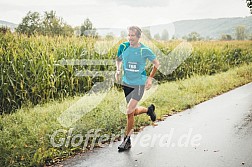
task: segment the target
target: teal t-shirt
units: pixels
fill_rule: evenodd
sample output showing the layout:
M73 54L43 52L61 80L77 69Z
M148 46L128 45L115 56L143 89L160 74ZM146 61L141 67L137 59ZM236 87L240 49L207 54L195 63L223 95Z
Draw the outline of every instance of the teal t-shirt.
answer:
M123 61L123 69L124 73L122 79L123 82L129 85L145 85L146 80L147 78L145 68L147 59L151 61L155 60L156 59L156 55L152 52L152 50L141 43L140 42L141 46L137 48L130 47L130 43L129 42L125 42L121 44L120 44L117 55L118 59Z

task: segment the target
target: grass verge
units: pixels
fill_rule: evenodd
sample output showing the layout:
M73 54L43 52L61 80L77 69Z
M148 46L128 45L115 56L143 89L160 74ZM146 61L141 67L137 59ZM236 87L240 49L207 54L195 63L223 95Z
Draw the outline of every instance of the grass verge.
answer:
M59 115L82 97L69 98L63 102L53 102L31 108L27 107L23 108L12 114L0 116L0 150L1 154L0 161L0 166L42 166L45 164L50 164L62 159L83 151L89 149L93 139L89 138L86 143L85 134L89 133L92 129L99 129L99 133L109 137L102 141L111 139L112 134L121 134L121 130L124 129L126 122L126 115L119 111L119 104L124 100L122 92L113 88L106 96L104 100L91 111L86 114L79 120L69 128L63 128L57 120ZM227 72L209 76L195 76L189 79L165 83L158 85L157 89L154 94L149 97L146 101L142 102L142 106L147 106L151 103L155 103L157 110L157 115L159 120L163 120L163 115L175 113L191 107L201 102L205 101L225 92L247 83L252 82L252 63L238 68L231 69ZM150 121L148 115L142 115L135 118L135 131L139 130L142 126L149 125ZM54 141L58 143L57 147L53 147L51 138L54 133L60 130L61 133L56 134ZM83 139L75 137L79 135L83 136ZM77 147L76 143L80 143Z

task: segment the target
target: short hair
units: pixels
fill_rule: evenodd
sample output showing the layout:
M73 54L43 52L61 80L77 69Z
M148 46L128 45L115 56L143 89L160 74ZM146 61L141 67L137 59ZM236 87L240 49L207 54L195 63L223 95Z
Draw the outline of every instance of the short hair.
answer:
M140 28L137 26L131 26L127 29L130 30L136 30L136 34L139 39L141 36L142 31L141 28Z

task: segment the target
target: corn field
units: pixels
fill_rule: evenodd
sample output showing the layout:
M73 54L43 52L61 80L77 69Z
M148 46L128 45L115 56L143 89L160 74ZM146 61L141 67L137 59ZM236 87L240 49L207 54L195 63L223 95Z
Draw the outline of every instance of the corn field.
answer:
M59 61L66 60L89 59L102 60L100 59L113 60L116 58L117 48L122 41L96 41L98 39L81 37L53 37L42 36L30 37L8 33L6 34L0 34L0 60L1 64L0 71L0 114L5 113L10 113L24 105L31 104L33 105L50 101L51 100L61 100L69 96L75 96L87 92L95 82L104 80L104 77L94 77L90 76L80 77L76 77L76 72L88 70L95 71L110 71L115 70L115 67L110 65L74 65L60 64ZM168 81L187 78L193 75L212 75L242 64L252 62L252 41L232 41L226 42L222 41L210 41L208 42L195 42L191 43L193 47L193 51L190 56L175 71L168 75L158 72L155 78L160 81ZM150 46L155 45L167 56L179 43L179 41L167 42L152 42L148 41Z

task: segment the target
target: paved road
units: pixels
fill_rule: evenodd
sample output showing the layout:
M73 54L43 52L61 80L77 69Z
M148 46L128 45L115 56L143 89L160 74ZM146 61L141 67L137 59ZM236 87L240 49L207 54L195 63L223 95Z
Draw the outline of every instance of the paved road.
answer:
M142 132L132 136L133 147L128 151L119 153L116 148L121 142L116 142L110 147L95 149L91 152L80 156L76 156L62 163L63 166L70 167L124 167L128 166L147 167L222 167L237 167L241 166L248 167L252 167L252 83L250 83L200 104L190 109L167 118L166 121L158 122L158 126L153 127L149 126L145 128Z

